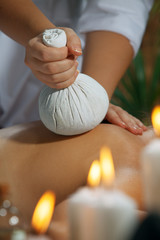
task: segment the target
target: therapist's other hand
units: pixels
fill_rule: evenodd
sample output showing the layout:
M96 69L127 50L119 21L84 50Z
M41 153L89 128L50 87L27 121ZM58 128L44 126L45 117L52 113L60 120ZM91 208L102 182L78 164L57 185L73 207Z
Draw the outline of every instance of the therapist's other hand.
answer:
M105 120L106 120L111 123L119 126L125 129L126 129L132 133L136 135L142 135L144 130L145 132L147 129L147 127L138 119L131 115L120 107L112 104L110 102L109 106L108 111L106 115Z
M36 77L38 79L45 84L52 88L61 89L65 88L71 85L75 80L78 74L77 68L78 64L77 57L81 55L82 53L81 47L81 43L79 38L73 30L69 28L61 28L66 32L67 38L67 46L60 48L49 47L44 45L42 41L42 34L39 35L30 40L27 45L26 48L25 64L31 69L33 73Z

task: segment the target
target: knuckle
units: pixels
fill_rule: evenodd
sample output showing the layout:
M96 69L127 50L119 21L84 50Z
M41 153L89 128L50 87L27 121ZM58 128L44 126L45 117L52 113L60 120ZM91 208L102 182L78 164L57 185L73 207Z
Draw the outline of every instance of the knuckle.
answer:
M32 47L35 42L35 40L33 38L29 40L27 45L28 47Z
M59 83L55 84L56 85L56 89L63 89L68 87L73 83L69 80Z
M121 113L124 111L121 107L117 106L116 105L116 110Z
M48 52L43 49L44 50L40 50L39 53L40 56L42 61L47 62L48 60Z
M134 123L135 122L131 120L127 120L129 121L127 122L129 126L132 126Z
M143 124L140 120L136 120L138 124L142 126Z
M69 71L67 71L64 76L63 78L66 82L71 76L71 75Z
M66 59L68 54L67 48L65 47L63 48L61 48L59 52L59 58L62 59Z
M66 65L68 69L72 68L74 66L75 62L73 60L69 60L68 58Z
M66 72L61 74L61 80L63 81L67 81L73 76L71 72L70 71L66 71Z
M62 89L66 88L66 84L64 83L57 83L56 85L55 83L55 88L58 89Z
M49 63L45 65L44 70L49 73L53 73L52 74L56 72L56 67L54 67L54 65L50 63Z
M50 80L53 82L56 82L57 79L55 75L54 74L50 76Z

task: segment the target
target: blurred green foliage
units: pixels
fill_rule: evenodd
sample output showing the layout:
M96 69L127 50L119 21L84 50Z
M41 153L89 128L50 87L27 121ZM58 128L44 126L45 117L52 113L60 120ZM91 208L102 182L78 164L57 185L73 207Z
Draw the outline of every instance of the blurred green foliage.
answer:
M160 1L158 0L156 0L154 3L153 8L152 6L151 14L160 13Z
M150 124L150 118L152 110L154 106L158 100L160 96L160 53L156 58L156 60L153 69L152 75L150 79L147 79L146 74L144 60L141 51L139 51L139 52L126 72L126 73L122 79L121 79L120 83L116 89L114 94L113 96L112 103L113 103L120 106L128 112L134 116L138 118L146 124Z

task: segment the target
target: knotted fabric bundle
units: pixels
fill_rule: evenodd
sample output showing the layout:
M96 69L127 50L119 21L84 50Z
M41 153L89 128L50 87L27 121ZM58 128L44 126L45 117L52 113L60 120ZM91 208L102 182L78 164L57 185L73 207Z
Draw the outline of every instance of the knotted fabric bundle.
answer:
M78 77L72 85L64 89L59 90L55 89L45 86L41 91L39 98L39 110L40 118L44 125L50 130L55 133L62 135L74 135L83 133L88 131L92 129L98 125L104 118L107 112L109 104L108 96L105 90L97 81L85 74L79 73ZM45 30L43 38L44 44L46 39L45 34L47 37L47 39L52 39L50 42L52 42L51 46L57 47L57 45L53 45L53 37L49 35ZM49 30L52 36L54 28L53 30ZM59 37L64 37L60 32ZM58 33L57 29L54 30ZM59 29L59 30L64 32L63 30Z
M43 43L47 46L56 47L58 48L66 46L67 40L66 34L65 34L64 30L60 29L47 29L49 30L45 30L43 34Z

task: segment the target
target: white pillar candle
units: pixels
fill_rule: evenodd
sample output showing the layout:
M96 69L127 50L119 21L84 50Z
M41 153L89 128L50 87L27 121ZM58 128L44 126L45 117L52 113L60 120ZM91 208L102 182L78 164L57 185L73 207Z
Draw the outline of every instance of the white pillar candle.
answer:
M103 196L98 202L96 212L96 224L95 228L97 236L97 240L99 239L98 236L101 236L100 240L126 240L131 239L133 233L137 225L138 220L136 212L137 206L135 202L129 197L121 192L117 190L112 190L108 191L104 190L104 192Z
M86 187L79 190L72 195L69 200L69 218L70 228L71 240L86 240L90 239L95 240L126 240L130 238L134 230L138 220L137 218L136 211L137 206L133 199L130 198L123 193L117 190L111 189L106 189L101 186L100 187L92 188ZM113 169L107 164L101 164L109 169ZM102 182L108 182L111 186L111 182L107 178ZM105 169L102 170L102 177L106 173Z
M143 182L144 188L144 196L145 206L148 211L158 211L160 214L160 189L159 185L160 181L160 138L158 138L158 137L160 133L160 106L156 106L158 107L155 107L152 113L152 122L157 138L153 139L142 151L141 157L142 171Z
M74 194L72 196L69 201L69 217L71 236L71 240L86 240L90 239L95 240L125 240L130 239L138 221L136 211L136 203L130 198L121 192L116 190L106 190L102 188L99 188L92 190L86 187L86 188L81 189Z
M159 185L160 181L160 139L155 139L149 143L143 150L141 155L142 171L143 180L144 188L144 193L145 205L148 211L159 211L160 214L160 189Z
M93 227L95 216L94 217L95 212L91 209L89 208L90 204L95 205L97 200L97 196L99 195L99 188L83 187L71 196L68 202L69 223L70 227L70 236L71 240L75 239L78 240L92 239L93 240L95 239L94 234ZM100 161L96 160L92 163L88 176L88 182L90 186L95 187L99 185L100 181L101 174L100 171L101 171L99 162Z
M73 194L70 198L68 204L69 225L70 227L70 239L73 240L86 240L90 239L95 240L94 227L95 222L95 217L96 217L94 209L92 207L96 205L97 197L96 195L97 191L86 187L82 188Z

